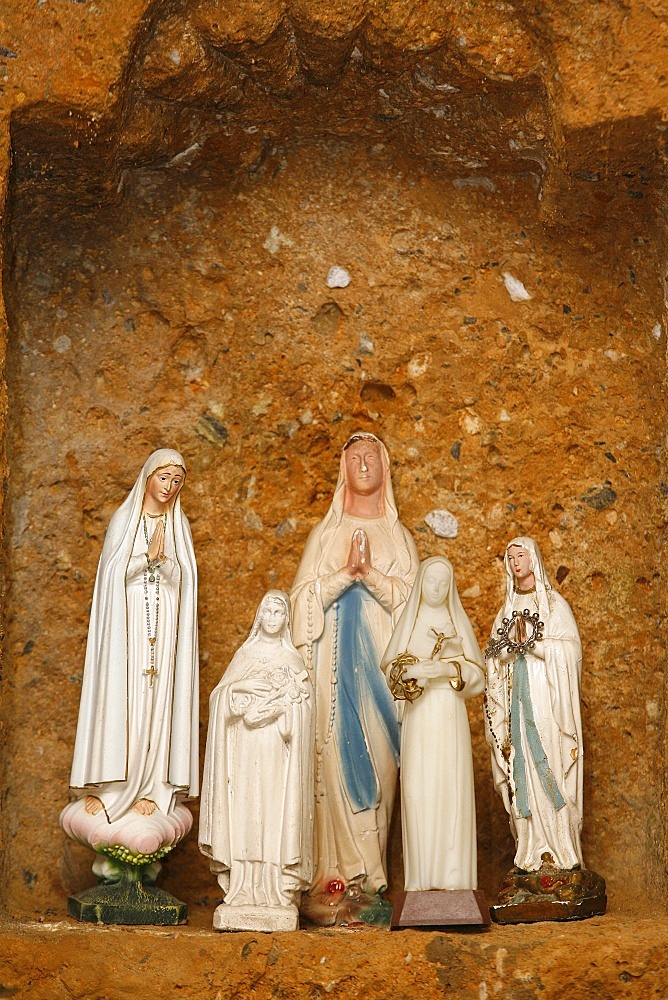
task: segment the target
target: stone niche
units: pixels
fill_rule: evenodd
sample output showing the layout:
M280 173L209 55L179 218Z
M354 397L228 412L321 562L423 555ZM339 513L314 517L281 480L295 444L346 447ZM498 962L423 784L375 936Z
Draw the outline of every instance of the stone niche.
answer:
M91 884L91 855L65 839L57 822L68 788L90 601L104 530L150 450L163 445L179 446L189 467L183 503L193 529L200 573L201 733L205 740L209 695L248 629L259 598L268 587L289 588L309 530L328 508L343 442L358 427L378 434L390 450L396 501L423 557L441 553L452 559L464 604L483 647L503 594L502 553L510 536L529 533L539 541L550 575L575 610L584 645L585 861L608 879L609 916L589 925L491 930L487 939L511 956L520 983L520 954L537 971L549 952L554 984L580 941L580 965L612 939L627 958L610 971L610 983L629 984L638 925L652 942L666 940L665 697L662 577L665 312L665 79L642 68L666 62L652 4L634 11L634 31L611 2L594 4L588 17L563 4L425 3L302 3L134 2L108 15L90 5L38 5L38 13L21 0L7 16L9 47L0 49L7 90L3 296L7 316L2 871L6 940L40 945L43 982L27 959L5 966L3 984L33 982L34 995L97 995L106 995L102 973L67 978L81 940L101 962L121 951L128 967L149 951L152 970L168 959L154 932L102 931L64 923L67 894ZM476 983L488 962L503 985L503 962L462 937L364 932L354 939L306 933L265 946L249 935L214 938L207 933L218 889L191 835L166 862L161 884L189 903L192 929L167 934L179 943L163 973L198 997L197 952L228 965L208 987L259 988L258 996L282 995L279 967L304 996L344 995L365 980L377 996L435 995ZM475 764L481 885L491 898L513 855L506 816L493 790L480 704L470 704ZM447 509L459 519L457 539L439 539L423 521L432 509ZM333 265L348 269L348 287L329 288L326 278ZM368 967L370 947L387 956L383 975ZM401 882L400 846L395 835L391 882ZM619 43L613 67L602 44L612 30ZM62 960L37 925L56 928Z

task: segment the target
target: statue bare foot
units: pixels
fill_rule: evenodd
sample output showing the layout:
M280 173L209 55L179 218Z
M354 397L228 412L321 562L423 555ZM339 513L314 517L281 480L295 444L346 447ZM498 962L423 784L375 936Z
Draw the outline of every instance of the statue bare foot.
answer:
M156 803L151 800L143 798L136 802L132 808L132 810L144 816L148 816L152 814L156 811L157 807Z
M93 795L86 795L84 803L84 810L89 814L93 816L96 815L104 809L102 801L97 797Z

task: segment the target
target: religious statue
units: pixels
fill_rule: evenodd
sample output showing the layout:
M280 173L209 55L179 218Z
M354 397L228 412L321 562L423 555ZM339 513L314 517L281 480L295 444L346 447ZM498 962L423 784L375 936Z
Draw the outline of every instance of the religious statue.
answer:
M386 849L396 783L399 745L399 728L394 704L380 668L381 657L408 596L419 562L411 535L400 523L391 486L389 457L383 444L373 434L357 433L348 440L342 452L339 477L329 512L310 534L291 592L294 619L293 636L314 679L316 706L315 749L315 873L311 891L302 898L302 914L314 923L389 923L390 908L379 895L387 886Z
M439 555L422 562L409 599L400 618L382 662L389 678L397 658L403 666L403 677L417 682L420 695L406 700L401 731L401 798L402 836L406 890L477 889L476 825L472 752L466 700L484 692L485 679L482 654L458 595L451 563Z
M498 905L492 908L492 915L498 922L573 919L606 912L605 883L601 877L584 869L580 839L583 817L583 755L580 695L582 648L577 626L567 601L550 585L538 547L532 538L518 536L507 545L505 559L507 592L505 601L496 618L487 650L487 682L485 709L487 740L490 745L494 782L509 815L516 847L515 866L502 884Z
M112 517L104 542L94 588L70 785L79 795L61 814L61 825L70 836L94 848L98 855L93 871L105 883L137 882L134 901L119 903L99 886L69 899L69 912L80 919L116 923L168 923L184 921L187 909L164 892L162 910L154 889L149 900L141 885L155 881L160 861L190 829L193 818L182 800L198 795L198 710L197 574L189 523L181 510L180 493L186 478L184 458L174 449L160 449L150 455L129 495Z
M210 714L203 781L199 837L200 850L211 860L211 868L226 896L215 912L213 926L218 930L290 931L298 929L298 906L302 889L309 888L312 872L313 794L312 683L291 638L289 597L281 591L271 590L261 600L250 635L236 653L210 699Z

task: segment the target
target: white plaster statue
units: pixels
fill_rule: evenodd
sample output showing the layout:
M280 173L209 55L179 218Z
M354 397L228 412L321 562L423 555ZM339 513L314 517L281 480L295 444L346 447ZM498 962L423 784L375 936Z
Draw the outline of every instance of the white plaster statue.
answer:
M410 596L382 660L388 679L394 661L405 652L418 661L406 666L404 677L416 680L424 693L405 704L401 736L401 785L402 835L406 890L477 889L476 824L472 752L466 700L484 692L485 680L482 655L457 591L452 567L448 559L438 556L422 562Z
M507 591L505 602L496 618L488 650L485 713L495 786L505 803L516 844L515 866L529 873L549 864L566 871L583 864L580 840L582 821L582 734L580 708L581 644L573 614L565 599L550 586L537 544L530 537L517 537L508 544L505 556ZM508 651L508 643L498 637L505 619L511 621L509 639L519 646L537 630L522 613L526 610L543 623L542 636L530 649ZM512 622L512 612L518 612L520 621Z
M174 449L161 449L150 455L128 497L112 517L102 549L93 596L79 714L70 784L83 793L77 807L77 837L97 847L105 842L107 826L116 833L118 822L131 813L134 818L156 816L157 842L184 832L184 817L192 817L179 800L198 795L198 689L197 576L190 528L180 505L180 493L186 476L183 457ZM176 823L166 824L159 817L177 815Z
M226 895L214 914L214 929L293 930L298 926L298 905L301 891L309 886L312 873L313 793L312 687L304 662L291 641L289 597L284 592L269 590L260 603L250 635L234 656L218 686L212 691L200 815L199 844Z
M315 875L311 898L332 892L359 898L361 915L350 914L350 919L365 919L363 911L387 885L386 847L396 785L399 733L394 705L380 668L380 659L408 595L419 562L411 535L400 523L391 487L389 457L383 444L372 434L354 434L343 448L338 482L328 514L311 532L291 592L294 619L293 636L314 678L316 703L316 736ZM326 913L318 917L317 907L306 915L318 922L334 922ZM308 896L302 902L303 911L310 901Z

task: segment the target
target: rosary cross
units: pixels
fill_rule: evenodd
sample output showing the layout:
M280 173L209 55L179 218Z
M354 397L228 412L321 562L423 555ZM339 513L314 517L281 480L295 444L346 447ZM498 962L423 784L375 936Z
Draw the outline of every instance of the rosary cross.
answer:
M149 676L150 678L149 686L152 687L153 683L154 676L155 676L159 673L152 664L151 668L144 671L144 675Z

